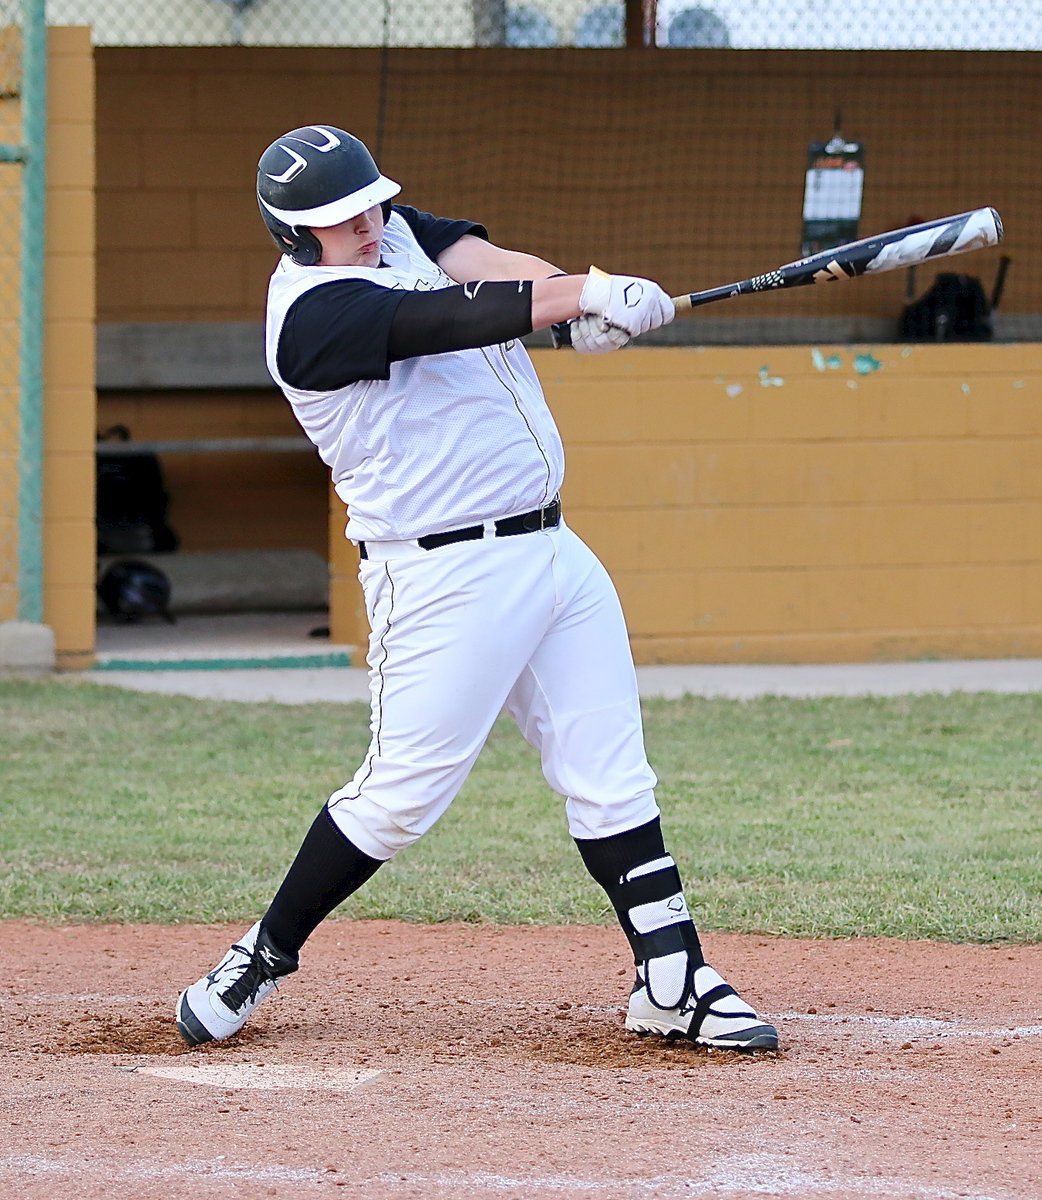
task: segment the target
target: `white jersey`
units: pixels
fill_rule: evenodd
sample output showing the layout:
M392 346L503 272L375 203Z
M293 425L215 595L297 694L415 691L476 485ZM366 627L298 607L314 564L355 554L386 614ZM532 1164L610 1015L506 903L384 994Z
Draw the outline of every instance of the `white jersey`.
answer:
M288 384L279 373L277 352L290 306L312 289L337 280L361 280L388 289L434 290L455 285L424 252L404 217L392 211L385 228L379 268L324 266L302 267L283 256L269 283L266 329L267 369L290 403L299 422L330 469L335 490L348 507L347 536L356 541L409 539L534 510L551 502L562 483L564 459L560 437L527 352L519 341L390 362L387 378L365 378L330 391L303 391Z

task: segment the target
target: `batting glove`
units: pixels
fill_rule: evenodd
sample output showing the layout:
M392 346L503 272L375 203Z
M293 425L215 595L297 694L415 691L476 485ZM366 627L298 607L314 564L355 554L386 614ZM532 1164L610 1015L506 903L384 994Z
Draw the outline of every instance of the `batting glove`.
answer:
M626 345L631 337L625 330L607 323L603 317L590 314L584 314L570 323L571 345L576 352L587 354L602 354L614 351Z
M592 266L580 296L580 306L583 313L602 316L608 324L619 327L631 336L637 336L664 325L674 318L675 310L672 300L660 286L650 280L618 275L609 275Z

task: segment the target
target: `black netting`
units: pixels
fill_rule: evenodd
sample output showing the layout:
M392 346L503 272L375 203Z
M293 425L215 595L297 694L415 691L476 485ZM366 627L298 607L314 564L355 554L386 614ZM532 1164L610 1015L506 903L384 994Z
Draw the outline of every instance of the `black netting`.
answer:
M1003 340L1041 337L1042 248L1036 211L1042 102L1042 9L1034 0L883 4L860 0L721 0L709 5L663 0L655 6L576 0L385 0L384 4L302 0L51 0L50 21L91 23L99 50L99 147L103 162L117 162L113 181L100 180L100 212L138 210L122 174L149 190L190 135L213 139L213 158L200 142L186 147L201 187L212 171L224 187L224 150L251 160L279 132L315 121L346 127L368 142L385 170L403 183L403 200L443 214L481 220L498 243L529 250L577 271L594 262L608 270L648 274L677 295L762 274L811 250L972 209L995 206L1006 226L1003 246L837 288L766 294L715 306L662 332L665 340L768 342L897 338L908 306L928 297L939 273L970 276L987 300L990 332ZM199 48L202 77L189 80L188 49L171 59L141 58L140 96L124 89L108 104L112 70L126 80L135 46ZM951 312L932 327L950 338L958 323ZM154 97L168 93L189 111L164 109ZM162 139L182 126L181 142ZM136 127L128 106L144 114Z

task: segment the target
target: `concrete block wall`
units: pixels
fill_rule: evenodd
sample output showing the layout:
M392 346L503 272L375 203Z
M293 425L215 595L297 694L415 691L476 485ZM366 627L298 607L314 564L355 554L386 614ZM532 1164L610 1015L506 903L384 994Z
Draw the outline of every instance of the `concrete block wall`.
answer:
M628 351L608 368L558 356L538 360L569 449L568 518L602 555L618 583L640 661L824 661L1035 654L1042 646L1042 347L1030 346L892 346Z
M44 443L44 620L53 630L59 667L85 666L93 659L95 559L94 493L95 483L95 360L94 63L89 28L53 28L49 29L48 161L45 282Z
M48 122L45 259L43 542L44 623L60 666L86 665L94 654L94 433L95 429L94 352L95 284L94 235L94 85L93 54L89 28L51 28L48 32ZM17 566L18 363L16 330L4 330L6 349L0 382L0 534L0 622L13 622L18 611ZM4 205L11 219L4 234L16 238L15 245L4 244L5 286L17 293L21 246L19 242L20 167L3 166ZM7 140L17 139L17 125L5 122Z
M1042 652L1042 346L776 347L765 349L631 349L598 359L543 350L533 356L566 443L568 464L563 499L568 522L597 550L615 579L629 623L635 656L640 663L872 661L924 657L1032 656ZM365 624L355 579L356 553L342 538L343 515L332 506L333 638L364 646Z
M1042 81L1042 56L1032 53L687 50L632 54L611 50L495 50L99 47L98 64L99 319L103 321L237 321L258 319L273 261L271 243L259 219L253 192L258 155L273 138L295 126L323 120L347 126L379 152L382 169L403 184L402 200L442 214L481 220L498 243L529 250L574 271L597 265L655 277L674 294L759 273L798 256L807 143L830 136L835 107L841 105L846 133L865 141L867 160L862 230L866 234L991 203L1003 213L1013 262L1002 307L1005 313L1036 313L1042 269L1042 227L1035 216L1042 161L1034 152ZM855 288L833 289L825 303L817 289L756 298L758 316L855 315L896 320L905 298L905 273L895 272ZM990 284L998 254L963 261ZM548 112L573 113L546 136ZM918 271L917 289L926 290L935 269Z

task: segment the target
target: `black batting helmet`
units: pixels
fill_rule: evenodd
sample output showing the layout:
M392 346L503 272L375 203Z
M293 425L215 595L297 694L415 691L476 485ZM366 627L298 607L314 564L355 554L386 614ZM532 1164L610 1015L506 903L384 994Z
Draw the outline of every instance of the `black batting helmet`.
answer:
M313 265L321 256L321 244L309 230L336 225L378 204L384 204L400 191L400 185L382 175L368 149L359 139L339 128L315 125L296 129L277 139L265 150L258 163L257 195L262 218L280 250L301 265Z

